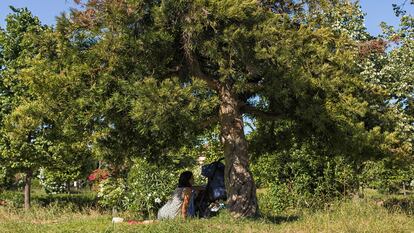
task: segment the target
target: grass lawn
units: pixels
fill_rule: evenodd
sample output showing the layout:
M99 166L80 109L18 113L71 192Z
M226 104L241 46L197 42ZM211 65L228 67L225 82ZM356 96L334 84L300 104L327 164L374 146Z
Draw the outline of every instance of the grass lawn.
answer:
M221 233L228 232L376 232L414 232L414 216L405 214L397 210L391 211L371 201L362 199L358 200L337 202L319 211L305 211L272 217L265 217L252 220L233 220L224 210L219 216L209 219L204 219L164 221L147 225L129 225L125 223L112 224L110 214L104 214L89 209L78 213L68 209L51 207L51 208L36 207L27 212L20 209L0 207L0 232L8 232L12 233L19 232L33 233L42 232L155 232L166 232L170 233L177 232L217 232Z

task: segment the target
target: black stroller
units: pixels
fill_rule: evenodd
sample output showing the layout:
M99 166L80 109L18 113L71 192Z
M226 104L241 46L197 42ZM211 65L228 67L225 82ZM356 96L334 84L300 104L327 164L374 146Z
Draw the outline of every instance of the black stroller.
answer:
M220 161L224 159L224 157L214 162L203 166L202 167L201 175L207 178L208 180L205 190L201 191L195 200L196 215L201 218L206 218L214 216L218 211L219 209L223 208L224 204L223 203L227 198L224 179L224 171L225 165Z

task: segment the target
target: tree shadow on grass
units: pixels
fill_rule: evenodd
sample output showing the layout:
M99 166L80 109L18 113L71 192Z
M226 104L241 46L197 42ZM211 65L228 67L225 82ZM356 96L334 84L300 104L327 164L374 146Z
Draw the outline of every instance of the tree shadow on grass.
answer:
M407 197L405 198L391 198L387 200L383 201L383 203L381 203L388 211L395 212L400 212L409 215L414 215L414 199L412 196L411 198Z
M291 215L285 216L275 215L263 214L259 217L262 219L267 222L274 224L278 224L291 222L298 221L300 218L300 216L296 215Z

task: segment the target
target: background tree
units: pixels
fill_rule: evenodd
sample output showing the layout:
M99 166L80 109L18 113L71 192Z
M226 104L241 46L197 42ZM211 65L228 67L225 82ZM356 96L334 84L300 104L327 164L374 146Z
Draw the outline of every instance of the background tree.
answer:
M412 106L414 93L414 89L412 84L414 80L413 68L414 64L413 39L413 29L414 25L412 16L401 14L400 28L396 29L384 23L382 25L383 33L379 39L371 41L367 47L376 52L370 53L363 65L364 71L360 74L365 78L369 78L371 84L384 87L383 103L376 105L375 112L381 112L383 115L383 124L391 125L395 128L396 136L401 143L399 149L395 150L392 157L386 158L377 162L373 161L366 164L366 168L364 172L371 178L367 180L368 185L388 192L396 192L401 188L405 189L407 185L413 178L412 171L413 161L413 128L414 126ZM384 113L383 109L389 109L390 111ZM378 53L378 49L384 52Z
M25 197L25 208L30 208L30 187L32 179L40 168L64 171L75 174L85 166L90 151L79 130L74 130L76 123L76 114L72 115L75 108L70 102L75 94L65 87L65 82L74 81L70 79L65 79L67 73L64 69L60 69L71 57L61 37L50 28L41 25L39 20L26 9L20 9L12 8L13 13L8 16L6 30L1 31L0 38L2 49L2 63L1 78L2 90L1 101L2 105L1 126L1 164L14 172L22 172L26 174L24 191ZM68 107L65 112L63 105Z
M26 9L21 9L11 8L14 12L6 18L7 25L6 29L1 31L0 35L1 53L1 96L1 124L2 128L1 133L1 164L9 169L25 173L25 186L24 190L25 198L25 208L30 208L30 187L34 172L44 160L44 152L43 147L47 142L43 140L41 130L41 123L38 119L39 115L33 110L34 105L26 101L31 96L27 92L27 88L25 84L18 80L15 76L27 65L22 61L22 57L32 49L30 41L26 40L27 33L41 33L45 28L41 26L37 17L32 16L30 12ZM22 116L27 116L24 120Z

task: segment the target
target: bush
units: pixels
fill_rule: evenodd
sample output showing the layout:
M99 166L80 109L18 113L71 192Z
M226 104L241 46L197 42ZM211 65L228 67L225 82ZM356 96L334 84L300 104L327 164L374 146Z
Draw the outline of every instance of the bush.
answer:
M76 167L72 169L66 167L65 170L58 170L54 169L52 170L45 168L39 169L39 173L37 177L39 178L40 184L44 189L47 194L52 194L67 193L71 192L70 188L74 181L84 180L85 175L86 171L81 171Z
M80 210L88 208L97 208L97 196L93 193L81 194L33 194L31 200L32 205L37 206L47 207L52 206L56 206L64 208L71 206L75 211ZM7 205L11 207L18 208L22 208L24 203L24 196L22 191L19 192L15 191L5 191L0 194L0 200L6 201Z
M115 208L121 210L127 210L132 211L141 217L154 217L159 209L167 200L176 186L180 172L180 170L174 169L160 168L155 165L151 164L144 160L135 160L134 164L131 168L126 179L120 178L115 178L111 177L100 182L98 196L100 205L107 208Z
M68 180L65 174L64 173L56 172L51 172L45 169L40 169L38 177L41 185L44 189L46 193L50 194L54 194L67 192L68 189L66 180L67 181Z
M159 208L167 201L175 187L176 187L180 171L173 169L160 168L143 160L137 160L128 175L128 188L129 190L127 195L128 203L128 209L134 211L138 212L151 217L155 215Z
M275 211L280 211L288 207L322 207L325 202L350 194L356 191L359 185L356 170L356 166L351 162L340 156L335 156L331 157L319 155L307 145L295 146L287 151L276 152L271 154L266 154L258 158L252 165L252 171L259 186L268 189L268 193L263 195L265 206L264 208L272 209Z
M23 206L24 196L22 192L10 191L2 191L4 192L0 192L0 200L6 201L7 205L13 207L17 208Z
M0 166L0 189L6 185L7 171L5 167Z
M33 196L33 203L40 206L44 207L53 206L57 206L63 208L68 208L69 205L75 211L84 209L97 208L97 196L93 193L89 193L87 194L83 193L81 194L63 194L37 195Z
M404 184L406 189L412 188L410 184L414 178L414 165L408 161L403 165L396 163L393 159L386 158L378 161L369 161L364 163L364 167L362 173L362 179L366 187L375 189L384 194L391 194L399 192L404 186Z
M116 179L111 177L111 178L106 179L102 180L99 184L99 190L98 194L99 200L99 204L104 207L114 208L119 209L125 209L129 205L128 200L126 196L127 190L126 182L121 178Z
M108 170L106 169L102 169L98 168L93 171L92 172L88 177L88 181L91 182L100 182L108 178L109 176L110 175Z
M288 207L293 205L293 202L292 204L293 198L289 195L289 190L286 184L280 183L274 183L269 186L263 194L259 194L258 197L260 201L259 202L261 211L265 213L272 214L278 214L284 211Z

